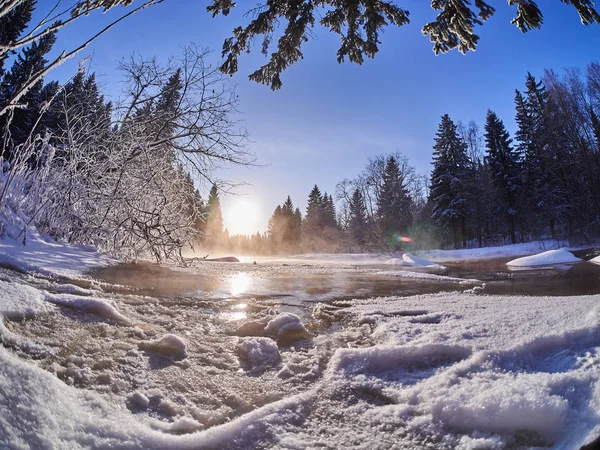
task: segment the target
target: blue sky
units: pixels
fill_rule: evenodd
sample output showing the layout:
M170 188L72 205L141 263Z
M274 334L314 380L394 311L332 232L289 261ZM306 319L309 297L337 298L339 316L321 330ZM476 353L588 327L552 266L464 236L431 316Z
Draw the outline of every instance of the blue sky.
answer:
M268 219L276 205L282 203L288 194L304 213L307 195L315 183L324 191L334 193L336 182L359 173L370 156L397 151L407 155L419 173L430 171L433 140L441 115L448 113L456 122L474 120L482 127L487 108L493 109L505 122L512 134L514 127L514 90L522 87L527 70L539 77L545 68L584 67L590 62L600 59L600 26L582 27L575 9L556 0L541 0L545 22L541 30L523 35L509 23L514 11L502 0L491 1L497 9L496 15L477 31L481 38L478 50L465 56L455 52L435 57L430 41L420 31L422 25L435 16L424 0L398 0L397 4L411 11L411 24L400 28L390 28L382 35L379 55L361 65L336 63L338 36L316 28L314 38L303 47L305 59L283 73L283 89L273 93L268 87L248 81L246 76L266 61L259 51L241 57L239 73L232 78L240 98L241 117L251 136L250 148L264 167L227 169L219 173L219 177L249 184L239 188L240 197L255 208L257 218L244 224L228 221L231 211L241 198L229 195L222 200L226 224L234 231L265 229ZM92 67L110 95L118 95L120 75L116 70L117 63L134 52L163 59L178 53L180 47L191 42L214 49L211 61L219 65L222 42L236 25L244 22L242 5L230 17L213 19L205 12L206 2L195 0L169 0L130 18L100 38L77 58L56 69L48 78L64 80L73 74L79 57L92 56ZM120 11L105 15L95 14L68 27L60 33L55 49L71 48Z

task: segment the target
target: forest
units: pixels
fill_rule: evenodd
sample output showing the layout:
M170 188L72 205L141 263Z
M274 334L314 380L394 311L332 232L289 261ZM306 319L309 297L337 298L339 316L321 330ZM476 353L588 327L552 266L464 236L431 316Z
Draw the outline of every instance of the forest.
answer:
M584 70L546 71L539 80L529 73L514 98L517 128L512 139L502 120L490 109L482 128L473 121L463 124L444 114L434 137L431 174L418 174L401 151L369 158L362 173L338 183L335 192L322 192L315 184L305 208L296 207L290 197L274 210L266 232L248 236L231 236L224 228L219 196L231 190L231 186L217 179L218 169L227 164L254 165L254 156L246 149L247 133L235 117L239 100L230 81L208 62L208 51L191 44L166 62L137 55L121 60L121 95L118 101L107 101L95 76L83 60L77 73L64 84L45 79L48 56L57 38L51 26L48 32L17 51L2 53L0 61L0 127L3 139L0 180L0 234L26 241L29 226L62 241L89 245L127 259L147 255L157 260L180 259L188 249L263 254L327 251L332 252L392 251L405 249L478 247L545 239L561 239L589 244L600 233L600 120L600 64L592 63ZM22 34L31 18L36 2L24 2L0 19L5 44Z
M591 63L583 73L577 69L569 69L559 73L547 69L540 80L527 72L524 89L516 89L514 100L517 129L512 139L501 118L488 109L483 130L472 120L468 124L456 123L447 114L442 117L434 140L431 174L418 174L401 152L370 158L364 170L354 178L343 180L337 184L335 196L321 192L316 185L309 194L305 214L288 199L272 215L267 233L250 237L234 236L229 241L230 248L251 253L262 252L334 251L342 252L387 251L411 249L482 247L546 239L567 240L573 243L590 244L600 234L600 124L597 113L600 109L600 63Z

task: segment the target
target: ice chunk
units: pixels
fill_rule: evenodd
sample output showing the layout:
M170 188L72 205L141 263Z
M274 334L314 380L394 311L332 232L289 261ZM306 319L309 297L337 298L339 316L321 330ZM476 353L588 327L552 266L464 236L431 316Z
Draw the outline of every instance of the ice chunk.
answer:
M44 295L38 290L29 286L15 282L11 283L0 281L0 316L9 319L17 319L30 318L40 314L47 313L55 309L54 307L44 301Z
M176 359L186 359L186 344L183 339L178 336L172 334L168 334L161 337L160 339L146 342L141 342L138 347L142 350L152 352Z

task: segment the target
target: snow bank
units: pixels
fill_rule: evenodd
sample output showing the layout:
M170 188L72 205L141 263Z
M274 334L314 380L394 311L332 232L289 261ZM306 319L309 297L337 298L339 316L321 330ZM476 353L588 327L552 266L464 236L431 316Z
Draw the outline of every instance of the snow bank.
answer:
M433 274L420 272L404 271L381 271L376 273L376 275L387 276L391 276L410 279L428 280L432 281L443 282L457 283L461 285L473 285L482 284L481 280L471 279L466 279Z
M47 237L41 235L35 231L28 231L26 245L22 245L22 237L18 240L7 237L0 237L0 263L8 264L24 271L35 272L46 276L76 278L92 269L116 264L118 261L107 255L101 254L88 246L79 246L56 242Z
M114 304L107 299L88 297L83 297L67 294L47 294L45 297L46 301L58 305L93 314L103 318L108 319L123 325L130 325L130 320L120 313Z
M449 250L433 250L421 252L421 256L436 262L445 262L467 260L492 259L497 258L526 255L538 252L541 250L555 249L563 246L555 241L536 241L527 243L506 245L502 246L467 249Z
M157 353L167 357L171 357L175 359L185 359L186 357L187 346L183 339L178 336L172 334L168 334L161 337L160 339L146 342L142 342L139 344L139 348L145 351Z
M556 250L552 250L537 254L516 259L508 262L506 266L513 267L525 267L545 265L549 265L571 263L579 262L581 259L576 257L570 252L565 249L560 249Z
M598 264L600 264L600 256L596 256L596 257L591 259L590 262Z

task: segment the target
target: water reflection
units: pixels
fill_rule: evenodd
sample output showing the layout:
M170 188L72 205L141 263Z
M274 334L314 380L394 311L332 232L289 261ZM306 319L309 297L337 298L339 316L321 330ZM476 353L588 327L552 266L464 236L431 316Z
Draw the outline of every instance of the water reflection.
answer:
M230 278L230 289L229 291L232 296L236 296L245 293L249 287L251 282L251 277L248 273L240 272Z

